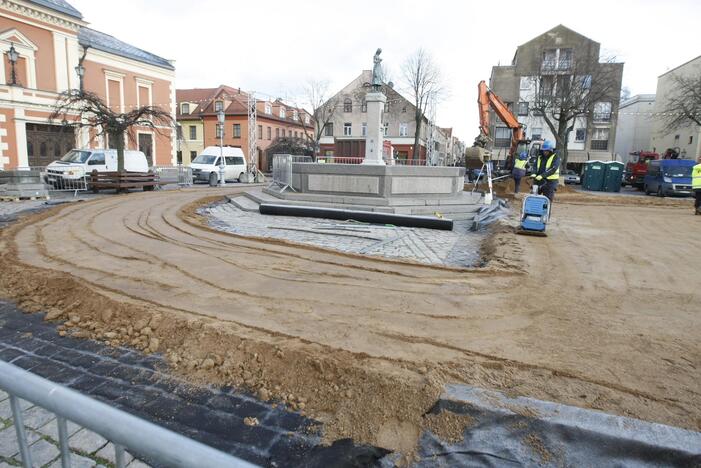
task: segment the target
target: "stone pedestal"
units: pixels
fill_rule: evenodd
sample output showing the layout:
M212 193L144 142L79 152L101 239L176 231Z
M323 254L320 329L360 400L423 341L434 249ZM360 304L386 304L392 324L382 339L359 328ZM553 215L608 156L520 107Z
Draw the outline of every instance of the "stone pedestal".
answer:
M367 113L367 124L366 147L365 155L363 165L385 165L383 158L383 146L384 136L382 130L382 114L387 98L382 92L371 92L366 95Z

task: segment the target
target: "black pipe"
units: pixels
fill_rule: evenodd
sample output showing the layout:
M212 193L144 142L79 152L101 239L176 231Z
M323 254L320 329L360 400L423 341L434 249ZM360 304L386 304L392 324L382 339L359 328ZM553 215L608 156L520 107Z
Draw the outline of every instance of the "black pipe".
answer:
M339 220L354 220L360 222L379 224L389 224L399 226L414 227L445 230L453 230L453 220L423 216L419 216L349 210L314 207L280 205L263 203L259 205L259 213L269 215L321 218Z

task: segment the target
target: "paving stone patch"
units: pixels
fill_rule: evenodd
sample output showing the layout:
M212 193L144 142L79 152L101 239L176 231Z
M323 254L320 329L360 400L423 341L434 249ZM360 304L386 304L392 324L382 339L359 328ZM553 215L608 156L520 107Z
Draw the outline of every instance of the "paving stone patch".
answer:
M331 249L342 252L408 260L428 264L465 267L477 265L480 260L479 249L485 233L469 231L473 221L454 221L453 231L406 227L351 224L340 221L311 218L263 215L257 212L244 211L231 203L220 203L201 208L198 212L208 217L210 226L221 231L247 236L279 239Z
M86 429L81 429L81 430L72 435L69 439L69 448L88 454L93 454L106 445L108 442L105 438L96 433Z

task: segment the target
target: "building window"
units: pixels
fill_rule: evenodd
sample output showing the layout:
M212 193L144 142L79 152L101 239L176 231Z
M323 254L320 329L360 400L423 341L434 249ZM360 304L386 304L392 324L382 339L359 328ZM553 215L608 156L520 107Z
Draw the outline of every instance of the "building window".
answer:
M575 131L575 142L584 142L586 137L586 129L584 128L577 128Z
M529 103L527 102L519 102L518 105L518 115L521 116L528 116L529 112Z
M352 103L351 99L347 98L344 101L343 107L343 111L346 113L348 113L352 112Z
M181 113L184 114L189 114L190 112L190 108L189 103L183 103L181 107Z
M597 102L594 106L593 118L594 122L611 122L611 102Z
M215 112L218 112L223 110L223 101L215 101L215 104L214 108Z
M531 88L533 80L530 76L523 76L521 77L520 78L520 90L527 90Z
M216 126L216 127L215 137L218 139L223 137L223 130L222 125L221 125L217 123Z
M363 99L361 106L361 112L366 113L367 111L367 102L364 100Z
M543 53L542 70L546 71L563 70L569 70L573 64L573 50L570 48L565 48L561 49L545 49Z
M280 128L276 128L275 131L275 135L276 139L279 138L280 138Z
M182 164L182 151L178 151L177 150L176 155L177 164Z
M404 123L401 123L399 127L399 135L400 137L404 137L408 136L408 124Z
M286 109L283 107L281 107L279 113L279 117L283 119L287 118L286 117Z
M263 138L263 129L262 125L258 125L258 129L257 127L258 133L257 131L258 135L257 138L262 140Z
M325 136L332 137L334 133L333 130L333 123L327 123L324 128L325 133Z
M197 127L195 126L189 126L189 139L192 140L196 140L197 138Z
M389 123L387 122L386 121L383 125L383 136L387 136L389 133Z
M344 136L351 136L352 134L352 124L350 123L344 123Z
M305 125L308 125L310 122L310 116L307 114L305 114L304 117L304 121Z
M176 127L176 138L178 141L182 141L183 139L183 133L182 128L180 124L177 124Z
M295 131L294 133L294 137L296 138L300 137L298 135L298 131Z
M501 148L506 148L510 147L511 143L511 130L507 127L496 127L495 134L494 147Z
M285 138L286 136L286 131L284 128L281 130L281 134L282 138Z
M542 138L542 128L534 127L531 131L531 139L534 140L541 140Z
M693 136L689 136L688 144L691 145L693 142Z
M266 102L265 105L264 110L265 114L270 115L272 114L272 105L268 102Z
M234 124L233 127L233 138L240 138L241 136L241 124Z
M361 125L361 136L367 136L367 123L365 122L364 121Z
M267 128L267 140L271 140L272 138L272 129L269 125Z
M608 128L594 128L592 137L591 138L591 150L608 150L609 133L610 129Z
M390 110L390 102L388 101L386 101L384 107L384 112L389 112Z
M298 121L299 119L299 115L297 110L293 110L293 119L294 121Z
M407 111L407 106L403 106L402 109L402 113L406 113Z
M195 151L190 151L190 160L193 161L197 156L197 152Z
M680 135L676 134L678 135L675 135L674 140L675 145L677 145L678 144L680 139Z

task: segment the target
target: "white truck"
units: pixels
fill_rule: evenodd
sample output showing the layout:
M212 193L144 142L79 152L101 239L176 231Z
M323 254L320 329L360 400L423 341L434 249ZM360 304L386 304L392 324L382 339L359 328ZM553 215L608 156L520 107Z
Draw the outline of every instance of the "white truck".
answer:
M208 182L212 186L216 186L219 181L220 173L220 166L222 162L222 154L224 165L224 176L226 181L238 180L240 183L247 172L247 163L241 148L224 146L224 147L211 146L204 149L191 163L193 182L202 181Z
M117 171L117 150L111 149L73 149L60 159L49 164L46 169L45 182L57 188L72 188L82 184L85 175L89 175L94 170L101 172L112 172ZM124 157L125 170L130 172L149 173L149 168L145 154L140 151L124 150Z

